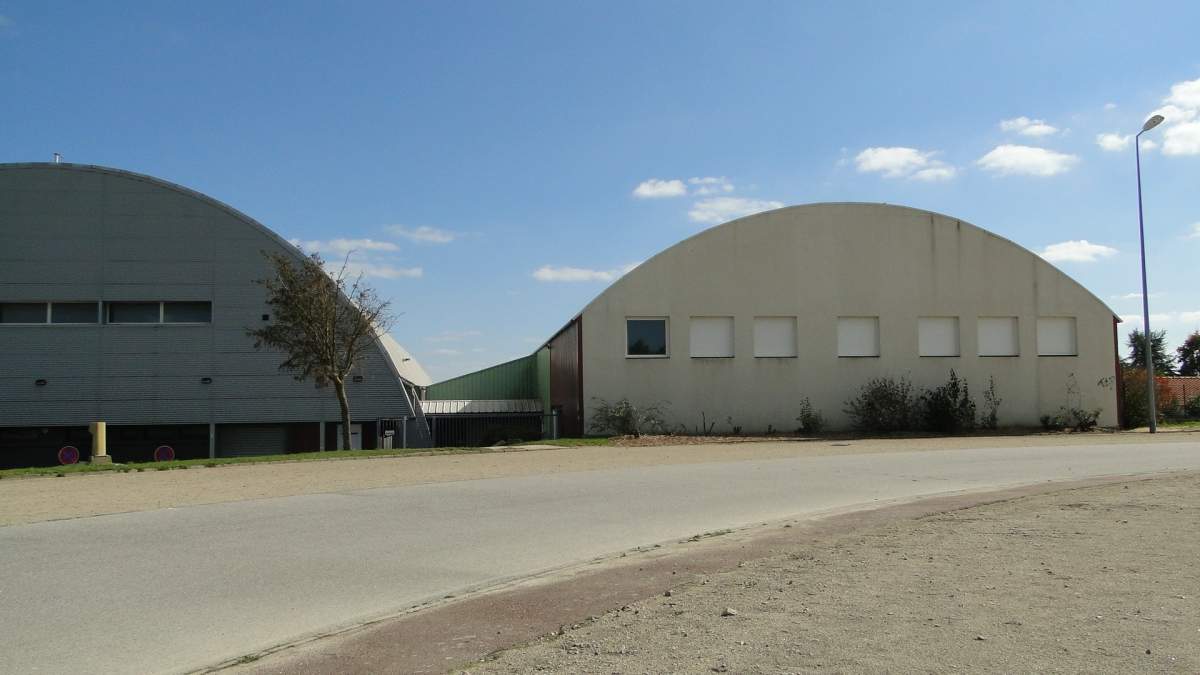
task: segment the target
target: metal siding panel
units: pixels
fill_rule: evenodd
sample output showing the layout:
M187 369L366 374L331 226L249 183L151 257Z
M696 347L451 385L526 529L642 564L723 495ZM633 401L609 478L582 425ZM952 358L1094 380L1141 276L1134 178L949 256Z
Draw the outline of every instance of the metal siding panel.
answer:
M280 425L223 425L217 429L217 443L218 455L222 457L231 457L280 454L287 452L288 431L286 426Z
M583 417L583 406L581 398L581 364L579 356L581 347L580 319L576 318L549 342L550 350L550 394L552 407L560 407L560 433L564 436L582 436L586 427Z
M538 394L536 354L525 357L439 383L435 383L428 388L426 398L430 400L445 399L519 399L536 398Z
M272 274L261 251L291 251L259 228L215 203L149 180L87 167L32 165L0 168L0 241L18 240L20 266L1 265L23 283L3 285L4 300L213 300L212 326L0 327L0 375L18 374L0 382L0 426L82 424L101 415L112 423L135 424L335 420L340 412L332 389L316 389L312 382L296 382L278 370L281 355L255 351L245 328L260 325L266 308L262 289L250 282ZM353 413L358 420L412 416L402 388L379 352L372 352L361 367L364 382L347 384ZM50 385L32 392L31 379L51 379ZM66 259L83 262L60 273ZM212 385L202 385L199 377L213 377Z

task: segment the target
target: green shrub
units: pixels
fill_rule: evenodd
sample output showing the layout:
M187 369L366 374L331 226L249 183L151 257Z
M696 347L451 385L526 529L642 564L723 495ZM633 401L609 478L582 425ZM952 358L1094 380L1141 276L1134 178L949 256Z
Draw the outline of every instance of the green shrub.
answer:
M665 433L665 426L662 410L663 404L646 405L639 408L624 398L610 405L606 400L596 398L596 406L591 423L591 431L596 433L632 436L637 437L647 433Z
M984 429L993 430L998 428L998 410L1002 402L996 391L993 377L989 377L988 387L983 394L984 403L986 411L980 419L980 427Z
M799 423L797 430L797 434L819 434L825 427L825 420L823 415L813 407L809 398L805 397L800 402L798 411L799 415L795 418Z
M1123 364L1121 368L1122 383L1121 394L1123 416L1122 425L1126 428L1136 428L1148 426L1150 421L1147 385L1147 374L1145 370L1128 366ZM1170 400L1170 391L1166 383L1161 378L1156 378L1156 401L1158 408L1158 413L1160 420L1164 412L1164 402Z
M1184 415L1189 419L1200 419L1200 394L1186 403L1183 407Z
M970 397L966 380L960 379L952 368L948 381L944 384L921 393L918 404L922 426L925 430L950 434L973 430L976 425L976 406Z
M863 385L856 397L846 401L844 412L850 417L852 425L857 429L870 432L890 432L908 430L914 428L917 417L917 400L914 396L911 383L905 378L896 379L884 377L873 379Z

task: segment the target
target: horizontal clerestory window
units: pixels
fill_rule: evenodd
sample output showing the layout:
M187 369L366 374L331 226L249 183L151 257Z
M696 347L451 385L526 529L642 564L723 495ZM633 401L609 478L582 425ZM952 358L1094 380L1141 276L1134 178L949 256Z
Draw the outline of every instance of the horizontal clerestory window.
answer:
M110 324L196 324L211 323L212 311L211 302L106 302L106 322Z
M0 304L0 324L43 324L47 323L48 314L47 303L35 303L7 302Z

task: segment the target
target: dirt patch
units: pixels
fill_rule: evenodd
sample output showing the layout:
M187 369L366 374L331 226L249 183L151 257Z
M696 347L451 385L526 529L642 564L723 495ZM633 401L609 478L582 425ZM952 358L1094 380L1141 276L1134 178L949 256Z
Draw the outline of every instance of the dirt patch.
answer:
M819 542L795 543L766 558L664 588L658 595L564 627L564 631L498 654L461 672L477 673L552 672L591 673L694 672L1047 672L1200 672L1200 536L1200 477L1191 475L1059 492L860 529Z
M1093 434L848 440L826 439L633 447L590 446L500 453L235 465L152 472L75 474L64 476L0 480L0 525L4 525L221 502L443 482L635 467L810 456L1001 447L1190 442L1200 433L1149 434Z

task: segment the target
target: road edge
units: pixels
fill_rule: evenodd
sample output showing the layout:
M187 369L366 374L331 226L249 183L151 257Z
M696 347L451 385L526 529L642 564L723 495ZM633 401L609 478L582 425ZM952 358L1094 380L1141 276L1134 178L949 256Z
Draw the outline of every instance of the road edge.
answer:
M621 607L696 581L697 577L735 569L741 562L769 557L782 548L810 545L859 529L1034 496L1101 486L1197 474L1187 470L1097 477L1067 481L1049 481L981 491L960 491L851 506L728 530L698 534L686 539L645 546L576 564L495 582L460 595L420 604L399 613L289 642L194 671L200 673L370 673L385 672L440 673L479 661L495 653L515 648Z

